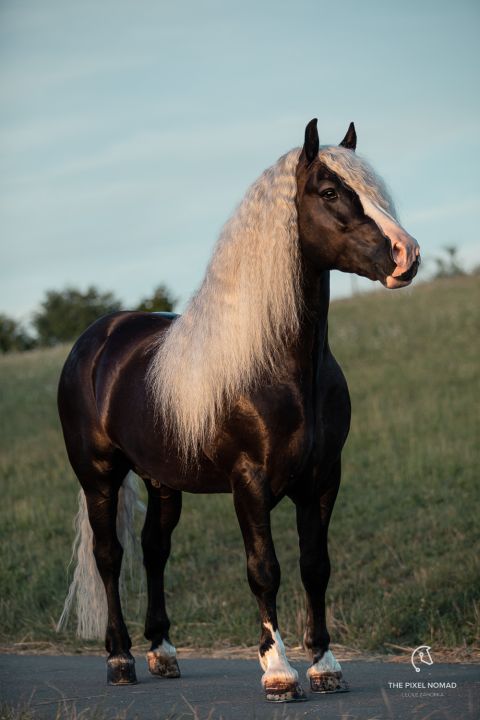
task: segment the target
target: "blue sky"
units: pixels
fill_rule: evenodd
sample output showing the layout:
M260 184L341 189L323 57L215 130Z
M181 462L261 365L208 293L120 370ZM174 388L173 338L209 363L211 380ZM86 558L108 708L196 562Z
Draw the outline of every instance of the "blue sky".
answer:
M163 281L180 300L180 309L200 282L218 232L250 183L283 153L302 142L305 123L318 116L321 143L340 142L351 119L357 124L358 150L369 159L391 187L404 227L419 240L426 262L448 244L456 244L467 267L480 262L479 231L479 57L480 5L472 0L343 1L339 3L320 1L171 2L136 0L3 0L0 6L0 311L26 320L49 288L95 285L115 292L129 307ZM334 272L333 295L348 293L352 284L348 276Z

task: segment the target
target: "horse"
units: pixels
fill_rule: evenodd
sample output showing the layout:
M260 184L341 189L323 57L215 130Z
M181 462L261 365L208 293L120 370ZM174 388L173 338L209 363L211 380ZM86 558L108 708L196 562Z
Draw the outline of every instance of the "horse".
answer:
M320 145L316 118L307 124L303 146L287 152L255 181L221 232L201 286L182 315L138 312L118 312L99 319L77 340L66 361L59 381L58 406L68 457L81 486L74 551L78 560L59 626L63 628L71 607L77 602L77 632L87 638L105 634L108 683L118 685L137 682L130 638L122 615L119 584L125 533L136 499L131 472L143 479L149 499L141 539L147 581L148 603L144 635L151 645L147 655L149 673L166 679L180 675L164 598L164 571L171 547L171 536L181 514L182 493L231 493L245 548L248 583L257 602L260 616L259 662L263 671L261 681L267 701L297 701L306 698L296 671L288 661L277 620L276 599L281 575L271 534L270 512L286 496L296 508L301 577L306 595L306 618L303 644L310 661L307 676L313 693L348 689L340 665L331 650L325 614L325 595L331 571L326 536L341 477L341 453L349 431L351 410L346 380L328 344L329 277L332 269L358 274L392 289L408 286L418 271L420 248L399 222L386 186L369 164L355 153L357 138L353 122L339 145Z

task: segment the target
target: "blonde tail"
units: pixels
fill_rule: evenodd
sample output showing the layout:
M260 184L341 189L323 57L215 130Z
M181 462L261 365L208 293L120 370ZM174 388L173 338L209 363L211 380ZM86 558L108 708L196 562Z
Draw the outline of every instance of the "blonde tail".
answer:
M107 622L107 604L104 586L98 571L93 552L93 532L89 521L85 493L80 489L79 496L79 508L74 523L75 533L70 564L75 561L75 568L73 577L56 630L60 631L65 628L74 605L76 610L77 622L76 633L78 637L85 639L104 639ZM144 513L145 509L138 497L138 480L133 473L128 473L119 492L117 512L117 534L124 551L123 561L131 577L133 572L133 557L137 546L134 531L135 508L140 508Z

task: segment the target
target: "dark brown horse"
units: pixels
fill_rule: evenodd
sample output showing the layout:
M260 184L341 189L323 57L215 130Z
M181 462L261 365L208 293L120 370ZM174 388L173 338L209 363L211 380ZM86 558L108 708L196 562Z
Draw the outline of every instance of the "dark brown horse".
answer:
M326 534L341 475L341 452L349 430L350 404L346 381L328 345L329 271L335 269L363 275L392 289L408 285L416 273L420 257L417 243L396 221L394 208L381 180L355 152L356 134L352 123L340 146L319 146L316 119L306 127L304 147L287 153L254 183L221 234L202 286L181 316L132 312L117 313L100 319L81 336L68 357L60 381L58 403L69 459L82 487L76 544L78 560L63 619L76 595L80 634L88 637L106 631L108 681L115 684L136 682L130 639L120 606L119 581L123 550L117 534L133 503L129 470L142 477L149 494L142 542L149 591L145 636L152 644L147 656L150 673L164 677L179 677L175 648L171 644L164 595L164 570L170 551L171 535L180 517L182 491L197 493L231 492L245 546L248 581L258 603L261 622L259 657L264 672L262 682L268 700L303 699L297 673L288 662L278 627L275 601L281 577L270 530L270 511L286 495L295 503L299 538L301 576L306 591L307 611L304 645L311 660L308 675L313 692L345 689L340 667L330 650L325 617L325 594L330 572Z

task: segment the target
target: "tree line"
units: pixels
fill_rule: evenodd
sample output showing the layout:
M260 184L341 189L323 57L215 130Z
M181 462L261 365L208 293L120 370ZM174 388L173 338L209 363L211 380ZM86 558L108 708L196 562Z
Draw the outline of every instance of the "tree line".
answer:
M85 292L73 287L68 287L60 291L54 290L47 291L38 311L35 312L31 321L31 329L26 328L22 323L0 312L0 352L23 351L38 347L51 347L60 343L73 341L92 323L101 316L124 309L121 301L111 292L103 292L91 285ZM162 284L155 289L152 295L142 299L140 303L129 310L156 312L173 310L177 302L166 286Z
M73 341L92 323L101 316L122 309L122 303L112 292L103 292L91 285L85 293L71 286L61 291L52 290L47 291L38 311L34 313L31 325L33 332L17 321L0 312L0 352L19 351L29 350L35 347L50 347L60 343ZM458 250L456 246L443 247L443 256L432 258L437 265L432 278L444 278L467 274L458 259ZM173 310L177 302L165 285L161 284L156 288L151 296L143 298L138 305L130 310L156 312ZM480 270L480 266L472 270L476 275Z

